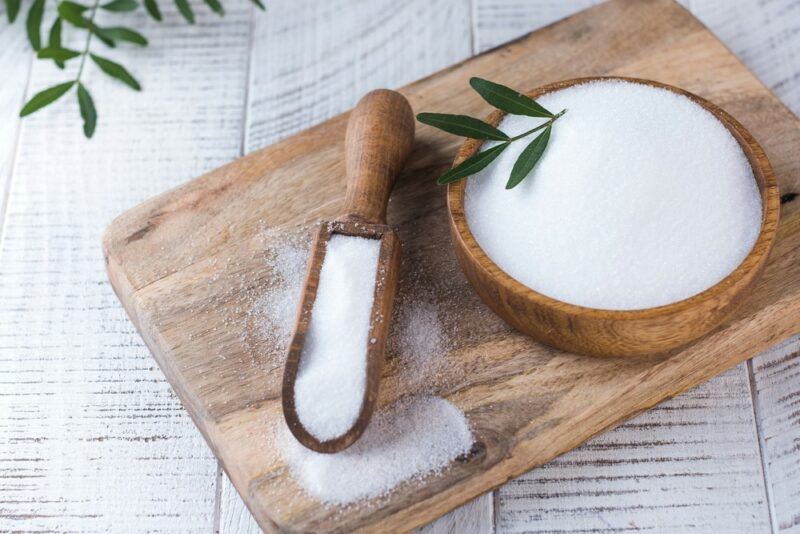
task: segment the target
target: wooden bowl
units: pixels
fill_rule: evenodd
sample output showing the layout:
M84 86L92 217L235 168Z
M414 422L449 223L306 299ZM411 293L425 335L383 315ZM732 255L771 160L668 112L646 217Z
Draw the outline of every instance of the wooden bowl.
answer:
M763 270L776 236L780 207L778 187L768 160L759 144L742 125L720 108L700 97L678 88L649 80L615 77L594 77L568 80L548 85L532 91L527 95L535 99L546 93L594 80L613 79L639 83L661 88L686 96L710 112L725 125L741 146L752 168L762 198L762 219L760 232L753 248L738 267L720 282L692 297L666 305L638 310L609 310L584 307L563 302L534 291L511 277L496 265L479 246L468 226L464 211L465 180L449 184L447 196L451 231L457 258L467 278L484 302L510 325L542 342L566 351L601 356L631 356L659 353L684 345L706 334L730 316L750 293ZM482 140L467 140L458 152L454 166L480 150ZM486 121L496 126L506 114L495 110Z

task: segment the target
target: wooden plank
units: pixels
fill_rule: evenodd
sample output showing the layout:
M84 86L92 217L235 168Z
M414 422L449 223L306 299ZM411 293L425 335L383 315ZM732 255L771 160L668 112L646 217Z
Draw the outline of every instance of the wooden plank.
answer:
M469 0L415 0L404 2L389 1L339 0L323 3L313 0L303 0L290 3L277 2L270 4L268 16L255 18L245 147L248 152L273 143L319 123L352 107L365 92L378 87L397 87L463 60L471 55L471 21ZM220 526L233 533L242 524L246 509L225 476L220 513ZM464 509L468 517L491 517L492 499L483 499ZM474 521L459 516L456 510L449 520L469 524Z
M785 0L766 3L747 0L739 2L719 0L681 0L682 4L694 13L772 89L797 113L800 108L792 83L800 77L800 55L793 52L800 49L800 17L795 14L800 6L791 0ZM486 46L493 46L492 37L515 37L514 32L524 32L522 25L544 9L538 2L515 2L508 0L478 0L478 13L489 20L478 24L479 30L485 27L488 37L479 33L476 40ZM750 398L748 383L739 381L736 393L742 400L740 417L746 418L753 408L743 401ZM531 513L536 513L540 524L546 524L549 516L564 518L561 512L549 513L542 509L538 501L534 498L530 504ZM783 425L783 439L800 440L800 427ZM787 500L776 503L772 506L788 512L797 508L799 500ZM651 479L639 478L639 484L660 484L660 475ZM714 412L693 412L698 417L717 417ZM696 476L690 463L685 463L687 477ZM517 513L524 509L523 498L515 502ZM797 486L799 474L793 479L784 480L784 487L793 482ZM799 388L797 381L785 380L782 384L783 389L793 383ZM696 422L700 428L713 422L701 419ZM778 469L784 476L797 471L790 469ZM773 412L772 408L763 408L767 401L761 401L762 410ZM792 524L792 518L784 517L783 524ZM491 30L494 28L506 28L506 33ZM785 495L779 491L772 491L773 496ZM560 9L568 9L564 2L559 4ZM628 506L625 499L618 507ZM723 485L716 491L728 491ZM593 497L586 496L587 506ZM587 484L593 483L587 473ZM640 509L639 515L646 514ZM499 510L500 516L507 517Z
M140 95L89 67L86 83L92 88L101 119L94 140L84 141L74 96L24 120L0 255L0 409L0 505L3 530L30 532L108 532L115 531L210 532L213 526L216 462L117 303L105 276L100 247L102 229L113 215L149 196L240 154L250 11L248 3L231 3L224 20L199 8L197 27L187 26L167 1L161 3L166 19L160 24L149 21L142 12L131 22L149 37L151 46L143 51L123 46L101 53L125 63L146 88ZM36 62L28 94L71 76L42 61Z
M281 419L277 390L280 367L267 346L247 347L246 315L255 293L271 275L261 256L264 224L290 232L311 220L335 213L342 200L341 147L345 115L275 145L159 197L118 218L106 241L110 273L124 303L174 387L223 461L234 485L244 493L262 526L314 529L335 523L341 528L405 529L421 523L573 447L628 416L703 381L795 331L800 274L796 247L798 211L787 206L778 243L761 284L736 318L692 346L667 357L628 360L587 358L554 352L512 332L480 307L447 253L449 249L441 194L437 195L430 179L448 165L457 140L420 127L417 153L393 200L391 217L401 233L409 261L428 260L435 295L472 335L452 352L453 372L462 369L465 376L441 392L466 411L481 444L473 457L424 482L401 487L386 501L346 511L323 509L300 492L274 449L252 436L266 436ZM558 77L608 73L656 77L708 97L734 114L766 145L782 187L792 187L800 176L795 146L800 140L798 122L723 46L683 10L664 0L617 0L545 29L500 51L473 59L404 89L414 107L479 113L487 108L465 87L469 75L482 75L515 86L532 87ZM401 386L385 389L385 403L404 393Z
M358 99L371 89L382 87L396 88L471 56L471 34L469 0L415 0L399 2L388 0L338 0L322 2L303 0L288 3L276 2L270 5L269 16L255 19L254 42L246 143L246 152L269 145L299 131L320 123L352 107Z
M662 404L605 434L499 488L498 529L503 532L557 532L643 530L666 532L769 532L770 525L757 439L749 395L743 397L739 391L748 389L748 374L744 363L707 383Z
M800 4L795 0L771 0L767 2L756 0L740 0L733 2L726 0L687 0L692 13L711 29L774 93L796 113L800 113L800 93L797 89L800 79Z
M797 371L799 361L797 339L767 351L753 360L749 368L753 378L753 391L769 500L773 532L792 531L800 528L800 491L800 465L797 459L797 451L800 446L800 421L797 417L797 399L800 394L800 375ZM788 106L796 113L800 113L800 92L796 91L800 77L800 4L793 0L774 0L770 2L743 0L733 3L722 0L690 0L689 8L705 24ZM796 185L783 193L799 192L800 188Z
M800 336L796 336L752 360L753 385L756 396L756 409L764 458L764 468L771 500L774 532L796 532L800 527L800 445Z
M3 83L0 83L0 122L3 126L0 130L0 230L5 219L4 215L11 175L17 151L20 126L19 111L25 101L25 94L32 62L32 52L26 38L24 26L19 18L13 26L4 27L0 35L0 71L4 75ZM7 24L4 4L0 9L0 24Z
M572 0L568 2L561 0L474 0L474 7L475 49L476 53L488 50L592 6L600 3L603 0Z
M227 476L222 471L221 476L221 481L219 505L219 524L215 531L218 534L260 534L262 531L249 511L244 504L239 495Z

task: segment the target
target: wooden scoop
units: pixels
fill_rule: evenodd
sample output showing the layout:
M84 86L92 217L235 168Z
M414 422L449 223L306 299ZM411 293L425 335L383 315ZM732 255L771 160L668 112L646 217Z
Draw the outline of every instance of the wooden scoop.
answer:
M388 90L375 90L364 96L350 115L345 139L345 153L347 188L345 203L341 213L335 220L321 223L312 246L303 293L283 375L282 403L285 420L294 436L307 448L324 453L339 452L354 443L366 429L373 412L377 398L384 360L384 350L389 330L400 262L400 243L396 235L386 223L386 208L391 189L411 150L414 136L414 119L410 105L401 94ZM301 423L295 408L295 381L309 326L327 244L333 233L381 240L375 289L366 352L367 361L365 390L360 412L353 426L343 435L327 441L319 441Z

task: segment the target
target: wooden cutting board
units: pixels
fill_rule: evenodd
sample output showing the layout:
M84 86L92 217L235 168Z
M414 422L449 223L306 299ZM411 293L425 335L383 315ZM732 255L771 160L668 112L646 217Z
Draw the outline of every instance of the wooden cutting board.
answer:
M491 110L468 86L470 76L481 76L524 90L558 80L591 75L621 75L648 78L680 86L713 101L740 120L763 145L773 165L783 194L782 216L778 240L761 283L736 317L700 341L672 355L633 359L600 359L557 352L514 332L482 305L462 276L452 254L447 227L443 188L434 185L435 177L448 167L459 143L457 138L419 125L415 149L390 203L389 222L397 228L405 248L400 284L423 284L461 335L443 356L447 363L438 393L464 410L474 430L476 445L469 457L424 480L401 485L387 497L364 506L340 509L323 506L301 492L276 449L274 428L282 424L280 390L283 355L270 336L260 335L253 319L256 298L275 276L263 252L277 236L307 236L314 220L333 217L342 204L345 193L343 151L347 113L234 162L153 199L121 215L107 230L104 246L110 279L121 301L174 388L260 525L266 529L404 531L422 524L532 468L542 464L653 405L702 382L800 330L800 202L793 193L800 191L800 126L796 117L749 72L710 32L680 6L669 0L615 0L581 13L401 89L415 109L485 115ZM389 359L381 404L415 391L391 378L401 370Z

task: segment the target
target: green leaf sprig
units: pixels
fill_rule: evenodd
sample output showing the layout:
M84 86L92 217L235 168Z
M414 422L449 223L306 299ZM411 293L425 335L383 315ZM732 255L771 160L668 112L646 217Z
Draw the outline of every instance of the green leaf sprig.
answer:
M90 50L94 37L111 49L121 42L143 47L148 46L148 41L139 31L123 26L101 27L94 21L98 10L119 14L132 12L139 8L139 0L109 0L101 4L99 0L94 0L90 6L71 0L61 0L57 5L56 17L47 36L47 43L43 42L41 29L46 9L46 0L32 0L26 16L25 27L29 42L38 59L52 61L60 69L64 69L67 62L80 58L80 63L75 78L40 91L28 100L20 111L20 116L25 117L53 103L75 87L85 137L92 138L97 122L97 113L92 96L82 80L87 57L105 74L123 83L135 91L141 91L141 83L122 65ZM86 32L83 50L73 50L63 46L62 34L65 23L74 30ZM190 25L195 23L195 14L187 0L173 0L179 12ZM20 12L23 0L4 0L8 22L13 24ZM157 0L143 0L145 10L155 21L162 21L162 16ZM212 11L221 16L225 14L220 0L202 0ZM262 10L266 10L262 0L249 0Z
M473 139L501 141L500 144L471 156L439 177L437 181L441 185L454 182L474 174L487 167L513 142L525 138L534 133L542 131L524 148L513 167L505 189L513 189L527 177L541 159L548 145L554 123L567 111L566 109L554 114L529 97L505 86L481 78L473 77L470 81L471 87L487 102L498 109L512 115L520 115L549 119L543 123L527 131L512 137L482 120L463 115L432 113L421 113L417 115L417 120L423 123L453 134Z

